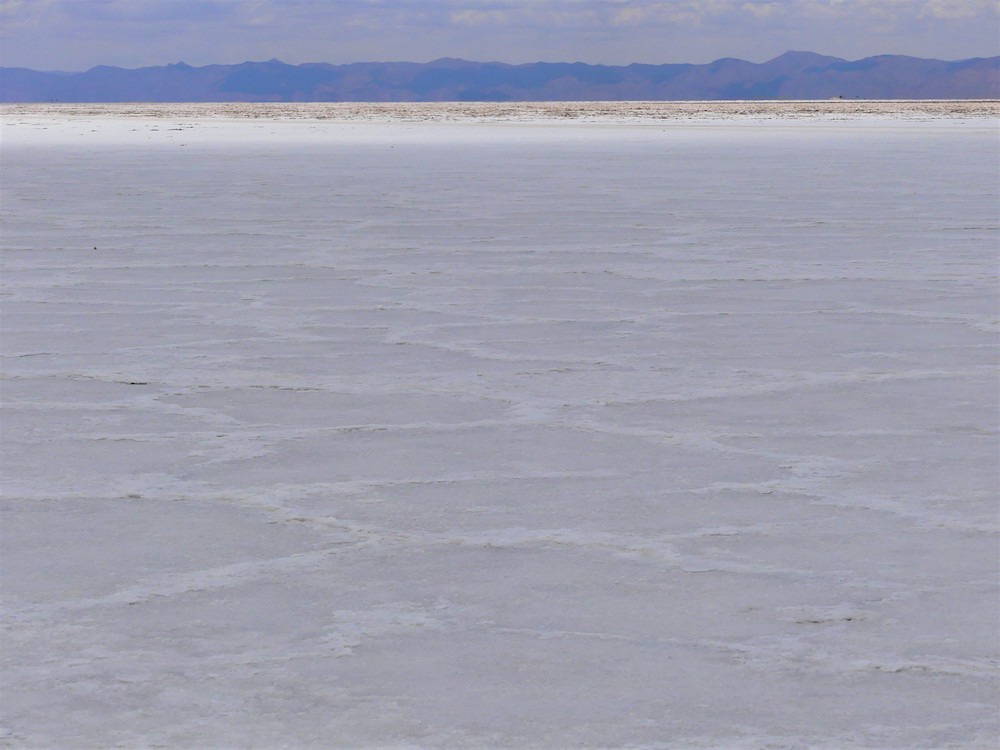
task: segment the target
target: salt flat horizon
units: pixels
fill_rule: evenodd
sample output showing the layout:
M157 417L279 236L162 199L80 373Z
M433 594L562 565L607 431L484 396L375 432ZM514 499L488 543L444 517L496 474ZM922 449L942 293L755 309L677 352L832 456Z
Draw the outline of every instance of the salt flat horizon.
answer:
M993 747L1000 733L998 522L998 143L997 103L833 104L577 105L2 105L1 407L3 618L0 743L8 747L359 748L900 749Z
M892 118L949 117L1000 118L1000 99L919 100L826 99L819 100L648 101L520 102L389 102L282 103L278 102L164 103L0 103L0 117L164 117L296 119L398 121L528 121L556 119L631 121L693 119L790 119L844 117L855 118L887 117Z

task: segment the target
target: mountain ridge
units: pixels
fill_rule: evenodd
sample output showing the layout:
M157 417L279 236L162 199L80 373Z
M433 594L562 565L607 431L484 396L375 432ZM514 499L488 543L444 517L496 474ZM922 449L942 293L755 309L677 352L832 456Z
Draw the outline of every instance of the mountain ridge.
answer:
M0 102L310 102L531 101L797 99L859 98L866 99L963 99L1000 98L1000 57L946 61L898 55L877 55L853 61L806 51L789 51L760 64L729 57L704 64L676 63L615 66L572 62L541 62L518 64L474 61L445 57L427 63L399 62L318 63L288 64L277 59L196 66L181 62L132 69L100 65L81 72L45 71L10 67L0 68Z

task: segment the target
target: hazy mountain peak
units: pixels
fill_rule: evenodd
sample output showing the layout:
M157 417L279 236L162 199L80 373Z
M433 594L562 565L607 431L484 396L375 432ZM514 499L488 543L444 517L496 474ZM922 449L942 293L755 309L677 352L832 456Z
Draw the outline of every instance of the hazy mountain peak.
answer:
M432 66L436 68L462 68L472 66L476 66L484 63L469 61L461 58L447 57L442 57L427 63L428 66Z
M836 62L843 62L841 58L823 55L808 51L799 51L789 50L767 62L771 63L779 61L811 63Z

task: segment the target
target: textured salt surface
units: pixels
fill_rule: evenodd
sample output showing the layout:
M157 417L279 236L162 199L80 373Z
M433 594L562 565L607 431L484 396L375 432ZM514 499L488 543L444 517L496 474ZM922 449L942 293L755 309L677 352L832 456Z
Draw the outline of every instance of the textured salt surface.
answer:
M409 747L846 748L989 747L997 740L997 144L995 120L607 123L327 123L48 116L8 116L3 135L3 596L3 742L12 747Z
M699 120L850 119L888 117L893 119L996 118L1000 115L1000 100L840 100L784 101L661 102L639 101L609 102L528 102L344 103L184 103L80 104L0 104L0 116L153 118L308 119L351 121L503 121L575 120L620 122L624 121Z

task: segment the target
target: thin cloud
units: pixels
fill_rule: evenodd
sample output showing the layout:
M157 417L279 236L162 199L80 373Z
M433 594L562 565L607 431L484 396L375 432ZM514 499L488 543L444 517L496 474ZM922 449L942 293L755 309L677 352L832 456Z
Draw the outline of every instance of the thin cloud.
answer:
M897 53L953 59L1000 53L1000 17L995 0L157 0L0 0L0 63L45 69L81 70L99 63L133 67L183 60L195 65L277 57L289 62L399 60L425 61L446 56L518 62L557 60L618 64L633 62L707 62L727 55L760 61L790 49L807 49L853 59L873 54Z

